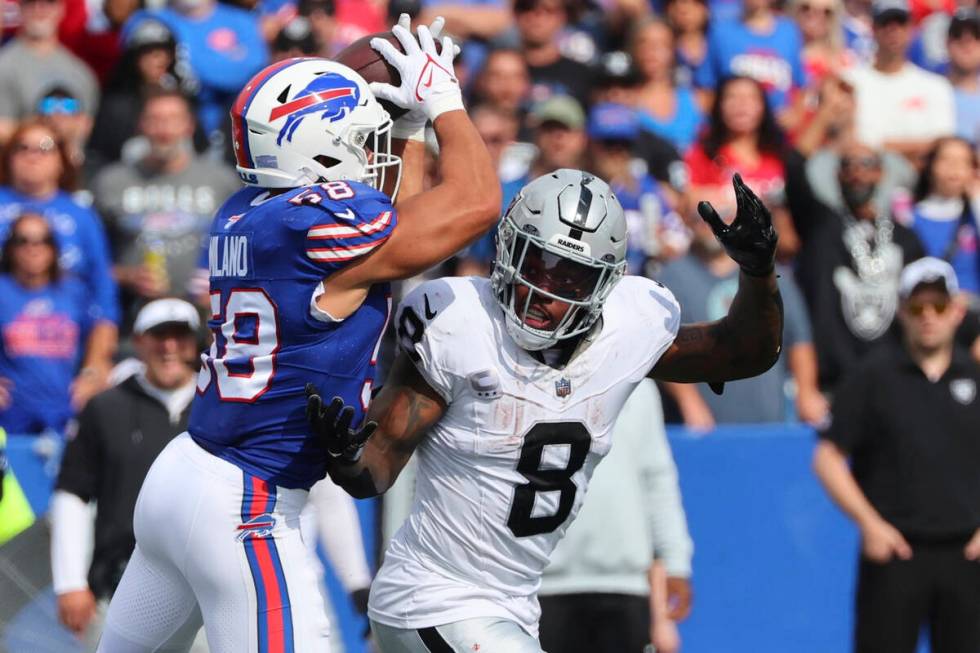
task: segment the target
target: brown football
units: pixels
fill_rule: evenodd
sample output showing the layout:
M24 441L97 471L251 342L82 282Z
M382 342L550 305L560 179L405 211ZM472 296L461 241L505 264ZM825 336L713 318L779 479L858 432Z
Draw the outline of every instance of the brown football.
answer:
M368 82L388 83L397 86L401 83L400 76L397 70L392 66L376 51L370 46L370 41L375 38L380 38L386 40L394 45L399 52L404 51L400 43L391 31L366 36L356 41L343 50L335 57L335 61L344 64L356 72ZM387 110L393 120L403 116L407 111L385 100L380 100L381 105Z

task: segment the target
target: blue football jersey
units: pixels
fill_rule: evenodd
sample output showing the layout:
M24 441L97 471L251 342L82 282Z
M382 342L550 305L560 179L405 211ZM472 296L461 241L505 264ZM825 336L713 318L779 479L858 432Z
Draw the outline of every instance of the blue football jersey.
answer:
M356 410L355 425L361 421L370 399L380 341L392 310L389 284L375 284L362 305L348 318L337 322L315 307L314 296L324 278L381 245L391 235L397 216L387 196L363 184L336 181L290 190L277 196L256 188L241 189L220 208L211 227L208 245L211 314L209 324L215 340L203 360L188 430L195 441L206 450L269 482L288 488L308 488L325 475L327 455L324 446L311 438L305 415L305 384L313 381L327 400L337 395Z

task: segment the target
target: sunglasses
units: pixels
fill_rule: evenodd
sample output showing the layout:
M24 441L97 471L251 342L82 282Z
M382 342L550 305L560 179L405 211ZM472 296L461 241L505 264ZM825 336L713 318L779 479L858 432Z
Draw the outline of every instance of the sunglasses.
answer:
M30 245L39 246L43 245L50 246L54 244L54 237L50 234L41 238L31 238L20 235L15 235L11 237L12 246L19 247Z
M892 25L896 25L905 26L909 24L910 20L909 15L897 12L892 13L886 12L885 14L873 20L874 27L884 27Z
M819 13L828 18L832 17L834 12L832 8L828 7L821 7L803 3L799 7L799 11L802 13Z
M19 142L12 145L12 154L22 154L26 153L43 154L48 154L56 152L56 145L53 139L49 137L43 137L36 146L25 142Z
M550 14L556 14L561 13L565 10L563 4L550 4L537 0L519 0L515 3L513 11L516 13L529 13L538 11Z
M936 315L940 315L944 314L949 306L949 301L939 300L941 301L929 302L910 302L907 306L907 310L909 314L915 317L920 317L924 314L927 307L930 307Z
M875 156L865 156L861 157L842 157L840 160L840 168L850 168L879 169L881 166L881 161L879 157Z
M81 109L80 102L74 98L64 97L46 97L38 104L38 113L45 116L58 115L73 115L79 113Z

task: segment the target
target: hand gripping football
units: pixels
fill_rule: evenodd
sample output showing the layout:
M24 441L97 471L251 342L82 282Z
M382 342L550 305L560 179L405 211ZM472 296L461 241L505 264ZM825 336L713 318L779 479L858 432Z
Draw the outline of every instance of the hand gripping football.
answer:
M335 57L335 61L343 64L354 70L368 83L374 82L387 83L398 87L401 83L401 79L397 70L390 64L375 50L369 45L372 39L379 38L389 42L400 52L405 52L392 31L364 36L343 50ZM386 100L379 101L394 121L408 111Z

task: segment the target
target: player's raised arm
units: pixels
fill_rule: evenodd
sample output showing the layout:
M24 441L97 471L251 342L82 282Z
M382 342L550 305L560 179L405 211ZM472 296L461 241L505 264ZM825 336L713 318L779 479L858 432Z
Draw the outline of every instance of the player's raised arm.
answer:
M385 99L431 120L440 146L439 162L441 182L431 189L411 196L398 203L398 225L386 243L356 264L332 277L328 284L335 287L363 287L379 281L404 278L420 273L454 254L491 228L499 218L500 200L499 183L488 152L478 133L464 110L459 85L453 73L452 63L455 47L448 37L443 38L438 52L428 26L418 26L418 42L405 27L399 24L392 29L406 53L402 53L385 40L377 39L371 43L400 73L401 86L372 83L371 88L378 99Z
M327 470L333 480L355 498L366 498L382 494L390 488L428 429L440 419L446 409L445 401L423 378L404 351L398 355L382 391L372 401L367 420L359 430L350 429L353 409L345 406L338 396L326 408L315 387L307 385L308 405L307 414L313 433L325 443L333 459Z
M718 321L681 325L675 340L648 375L659 380L682 382L708 382L713 384L758 375L769 369L778 358L781 349L783 325L782 303L774 271L774 257L777 239L769 211L736 173L733 180L737 201L737 214L732 224L726 225L707 201L698 205L699 214L710 226L728 253L741 267L738 290L727 315Z

